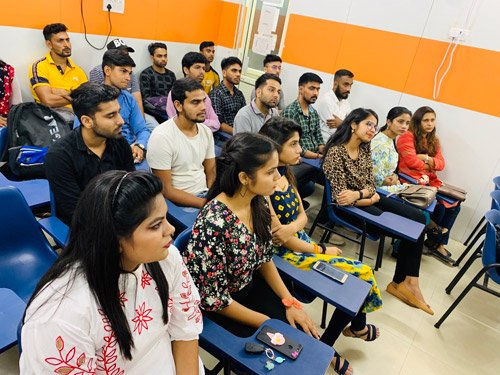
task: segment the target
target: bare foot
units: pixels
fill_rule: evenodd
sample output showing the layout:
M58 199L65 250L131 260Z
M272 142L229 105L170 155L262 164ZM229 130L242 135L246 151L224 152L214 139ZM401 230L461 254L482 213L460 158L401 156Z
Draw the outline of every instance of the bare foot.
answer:
M351 326L345 328L342 333L344 336L362 339L364 341L373 341L377 339L380 335L380 332L377 326L370 324L371 325L366 324L363 330L358 331L352 330ZM375 337L373 337L373 330L375 330ZM371 333L369 332L372 331Z
M342 250L336 247L332 246L327 246L326 249L325 254L331 255L338 256L342 254Z
M335 372L340 375L353 375L353 369L351 365L348 362L348 361L341 357L337 354L335 354L335 356L331 363L333 367ZM342 371L343 367L344 367L346 362L347 362L348 364L347 368Z
M420 301L427 305L419 287L419 285L411 282L412 281L406 280L405 279L404 283L408 290Z

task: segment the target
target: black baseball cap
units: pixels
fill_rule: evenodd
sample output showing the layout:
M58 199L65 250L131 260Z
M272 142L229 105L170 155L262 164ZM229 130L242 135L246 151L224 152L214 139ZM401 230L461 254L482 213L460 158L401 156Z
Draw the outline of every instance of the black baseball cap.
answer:
M132 48L126 45L124 41L121 39L119 39L117 38L108 43L107 48L108 50L115 49L125 49L129 51L130 52L134 52L136 51Z

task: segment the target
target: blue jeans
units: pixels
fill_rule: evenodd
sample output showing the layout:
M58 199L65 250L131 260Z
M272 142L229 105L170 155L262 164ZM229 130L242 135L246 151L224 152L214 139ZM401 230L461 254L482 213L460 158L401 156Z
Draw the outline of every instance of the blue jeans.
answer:
M440 244L444 245L448 244L450 231L453 226L456 219L461 209L460 203L456 207L446 208L443 204L439 203L436 206L431 218L435 223L441 227L448 229L448 231L444 234L438 238L431 238L436 242Z

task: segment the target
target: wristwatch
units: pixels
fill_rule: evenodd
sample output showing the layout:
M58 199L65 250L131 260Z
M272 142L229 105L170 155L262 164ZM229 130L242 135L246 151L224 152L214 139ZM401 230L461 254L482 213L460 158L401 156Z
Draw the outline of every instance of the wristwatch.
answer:
M142 144L134 144L142 150L145 151L145 146Z

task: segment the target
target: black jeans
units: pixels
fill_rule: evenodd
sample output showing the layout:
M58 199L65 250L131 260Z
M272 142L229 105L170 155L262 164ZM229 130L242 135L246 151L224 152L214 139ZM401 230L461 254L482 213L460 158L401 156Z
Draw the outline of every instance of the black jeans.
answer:
M419 272L422 253L425 231L424 231L415 243L414 242L401 238L393 281L397 284L405 280L406 276L419 277ZM371 206L357 207L360 209L374 215L380 215L384 212L391 212L398 215L426 225L426 219L423 211L410 205L399 202L391 198L381 197L379 202ZM346 221L356 226L361 227L363 221L337 209L336 214ZM371 224L366 225L367 232L387 236L396 237L389 232Z
M252 282L239 291L231 294L233 300L252 310L259 312L275 319L288 323L286 316L286 309L280 299L266 282L258 273L254 273ZM366 314L360 312L354 319L349 315L338 309L336 309L331 318L329 324L320 340L332 346L343 330L352 320L352 328L357 331L362 330L366 324ZM206 316L235 335L241 337L248 337L254 334L255 330L254 328L235 321L215 312L202 311Z
M315 183L324 184L324 176L322 171L306 163L302 163L300 164L290 166L291 169L296 179L297 185L298 190L301 197L303 199L313 194L315 189Z

